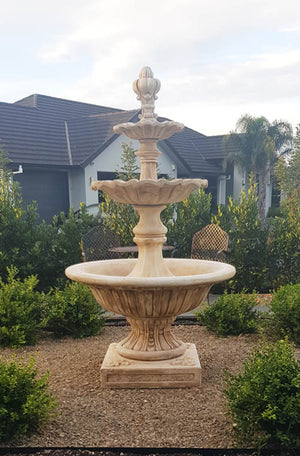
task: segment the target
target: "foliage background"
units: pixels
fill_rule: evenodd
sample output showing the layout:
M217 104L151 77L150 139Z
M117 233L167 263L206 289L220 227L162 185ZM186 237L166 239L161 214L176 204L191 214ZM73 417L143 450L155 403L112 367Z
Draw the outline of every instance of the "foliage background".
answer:
M85 205L81 205L76 215L71 207L67 216L63 213L54 217L52 223L38 222L38 213L36 203L31 204L24 208L18 183L14 181L12 173L8 167L8 161L2 151L0 157L0 270L0 275L4 281L8 276L8 269L12 266L17 267L20 280L32 275L37 275L39 280L38 285L39 290L47 290L52 286L65 284L66 278L64 274L65 267L82 261L81 244L82 235L92 227L100 223L98 219L88 214Z
M168 229L168 244L175 247L174 256L190 258L192 238L195 232L211 222L219 224L229 235L230 239L228 261L236 267L237 274L226 286L237 293L243 290L265 292L284 284L300 282L300 133L298 127L295 142L295 147L288 161L281 157L274 168L283 197L280 214L263 220L259 214L259 199L254 173L250 178L247 190L241 193L239 201L234 201L230 197L226 206L219 206L216 215L211 212L211 195L201 190L192 194L182 202L168 205L162 213L162 220ZM101 225L110 229L119 236L121 245L132 245L133 227L138 223L138 216L131 205L118 204L104 195L104 201L101 205L101 217L97 218L88 214L83 204L75 214L72 207L67 215L63 214L54 217L52 223L38 222L38 214L35 202L24 208L20 191L10 172L5 154L1 151L0 160L0 182L1 186L0 201L0 275L3 279L7 278L7 268L13 266L17 267L21 279L38 274L38 289L46 291L55 286L63 287L66 279L64 273L65 268L70 265L82 261L81 246L81 237L94 226ZM122 161L116 177L126 180L139 177L135 153L132 147L125 144L122 147ZM254 132L262 126L268 127L262 136L262 145L269 144L266 135L276 132L282 125L266 123L261 120L255 123ZM276 155L289 143L273 139L272 155ZM254 162L257 171L257 164L254 156L246 162L241 164L250 170ZM289 141L289 131L283 124L283 137ZM231 141L246 139L232 134ZM249 149L252 141L245 143ZM240 159L246 159L242 153Z

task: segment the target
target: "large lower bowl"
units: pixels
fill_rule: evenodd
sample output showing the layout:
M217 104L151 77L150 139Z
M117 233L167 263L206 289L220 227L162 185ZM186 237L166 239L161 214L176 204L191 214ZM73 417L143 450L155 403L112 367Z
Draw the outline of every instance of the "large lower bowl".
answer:
M66 275L71 279L88 285L99 303L106 310L126 316L131 326L131 332L129 336L117 345L118 350L121 355L132 359L155 360L172 358L184 353L186 348L184 343L175 339L170 330L171 325L177 315L197 308L206 297L212 285L230 278L235 274L235 268L228 264L211 261L188 259L164 259L167 267L174 276L168 277L138 277L128 276L134 267L137 259L117 259L82 263L70 266L66 270Z

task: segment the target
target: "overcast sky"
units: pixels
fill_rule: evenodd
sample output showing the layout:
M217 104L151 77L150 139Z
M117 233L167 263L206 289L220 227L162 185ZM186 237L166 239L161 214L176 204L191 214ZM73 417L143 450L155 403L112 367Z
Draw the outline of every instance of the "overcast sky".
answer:
M248 113L255 116L264 115L271 121L281 119L291 122L294 128L300 121L300 0L82 0L2 0L0 8L0 50L1 56L0 75L0 101L13 102L31 94L37 93L124 109L138 109L139 104L132 90L132 83L143 66L150 66L162 84L156 110L158 114L180 122L200 132L208 135L228 133L242 114Z

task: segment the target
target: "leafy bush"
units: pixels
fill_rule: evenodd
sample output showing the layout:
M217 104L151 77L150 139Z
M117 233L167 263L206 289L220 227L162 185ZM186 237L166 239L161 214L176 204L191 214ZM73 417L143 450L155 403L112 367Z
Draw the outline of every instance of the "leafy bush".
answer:
M276 288L281 285L300 282L300 193L299 189L300 169L300 124L297 129L295 140L295 147L289 157L288 161L282 157L278 160L275 171L281 194L284 198L281 202L281 211L279 216L272 222L269 239L269 248L270 278L272 286Z
M37 379L37 370L33 359L26 365L20 360L13 359L10 361L0 361L0 442L4 442L9 440L16 436L23 434L30 434L35 431L46 421L50 418L56 406L56 402L52 395L48 391L48 374Z
M0 233L0 275L3 279L7 277L7 268L13 265L17 267L22 278L32 274L32 270L28 273L23 274L23 270L26 266L30 256L30 249L34 243L35 231L35 227L38 216L35 205L30 205L24 210L22 206L22 199L20 190L18 185L13 179L12 171L8 167L9 160L5 156L4 152L0 150L0 224L1 228Z
M20 189L8 167L9 160L5 156L4 151L0 152L0 247L0 275L4 280L7 276L7 269L12 265L18 269L20 278L24 279L31 275L38 275L39 281L37 285L38 289L48 291L51 286L59 285L65 281L64 269L68 266L82 261L80 244L83 234L99 223L97 218L87 213L86 207L82 204L77 214L71 207L67 217L64 213L54 217L52 225L44 222L38 223L39 216L36 203L31 204L24 208Z
M48 289L52 286L60 286L65 283L65 268L75 263L79 263L83 260L82 256L81 245L82 236L86 233L93 227L99 225L99 219L88 213L85 205L81 202L79 210L75 213L71 207L67 216L62 212L59 217L55 216L53 219L53 227L55 234L54 243L52 247L53 257L52 263L56 270L55 274L51 282L48 280L45 273L45 281L48 285Z
M68 283L64 289L54 288L46 295L45 314L45 322L46 328L53 332L55 336L59 337L64 336L70 336L78 338L95 335L100 333L104 324L103 311L95 299L87 286L76 282Z
M226 372L226 388L225 392L231 414L234 421L237 439L247 444L254 444L260 449L263 445L285 447L300 447L300 363L295 359L293 347L287 340L281 340L273 344L262 343L252 354L244 364L243 372L236 376Z
M240 292L244 290L253 291L253 290L260 291L267 287L266 279L267 269L267 244L268 230L262 226L261 220L258 213L258 206L257 187L250 176L250 185L247 193L242 191L239 202L234 203L230 197L227 207L219 208L218 214L213 217L212 222L220 224L221 228L228 232L230 240L229 262L236 267L236 275L228 282L229 287L236 292Z
M249 333L255 331L257 327L258 317L258 313L253 309L256 304L256 295L242 294L231 294L223 293L212 305L208 306L201 311L197 313L197 317L200 324L206 326L209 331L215 332L218 336L237 335L244 333Z
M106 227L116 233L119 238L122 245L127 246L132 245L134 236L133 229L137 224L139 219L139 216L132 205L120 203L115 201L105 194L103 194L103 200L100 205L103 216L103 221ZM116 170L116 178L125 181L139 178L137 160L135 153L136 151L130 146L123 142L122 146L121 165L119 170Z
M292 283L300 283L300 243L296 236L293 235L293 231L291 225L289 216L286 208L282 205L282 214L269 222L268 255L268 274L270 285L273 289L277 289L278 287Z
M288 285L281 287L278 291L274 293L271 305L271 311L273 312L272 319L277 334L281 337L284 335L288 336L291 340L300 345L300 284L296 284L294 285Z
M18 278L16 280L17 268L12 268L8 270L8 276L6 284L0 277L0 344L14 347L18 347L24 344L33 344L36 342L41 324L41 306L43 295L34 290L38 282L36 275L26 278L23 282Z
M106 195L104 195L104 200L100 206L101 210L104 215L103 220L104 224L111 230L116 233L119 238L122 245L127 246L132 245L134 236L133 232L133 228L137 225L139 218L138 214L134 209L132 205L119 203L113 200Z
M194 234L205 226L210 223L211 195L206 193L203 189L199 189L197 192L193 192L187 199L169 206L175 215L174 219L171 223L167 225L168 229L167 237L169 245L173 245L176 247L175 256L178 257L190 258L191 254L192 239Z
M20 240L18 249L20 258L15 259L13 264L18 266L21 278L33 274L37 274L39 279L38 289L48 291L51 287L60 285L65 283L66 278L64 272L66 267L74 263L82 262L81 243L82 235L91 228L99 223L97 218L87 213L86 207L82 204L76 214L71 207L67 216L63 212L59 216L54 216L52 224L48 224L44 222L38 223L31 214L28 207L23 213L22 224L24 233L22 236L24 247ZM28 239L27 231L31 233Z

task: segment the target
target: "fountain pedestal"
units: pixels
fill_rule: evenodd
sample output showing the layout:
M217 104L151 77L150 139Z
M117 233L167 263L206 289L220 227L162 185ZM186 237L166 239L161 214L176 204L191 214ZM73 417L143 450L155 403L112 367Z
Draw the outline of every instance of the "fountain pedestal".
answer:
M199 386L201 382L201 367L196 348L194 344L186 344L185 350L183 354L173 359L157 361L144 361L129 359L125 358L119 354L116 343L111 343L106 354L100 370L102 386L112 388L165 388L186 387Z
M88 285L97 300L103 308L126 317L131 326L131 333L122 342L110 344L101 368L102 386L114 388L179 387L200 386L201 368L195 345L178 341L171 331L171 325L177 315L197 308L206 297L213 284L230 278L234 275L235 269L231 265L208 261L185 259L163 259L162 248L166 240L166 227L161 223L160 214L166 204L181 201L188 197L195 189L207 187L207 181L202 179L177 179L171 180L157 179L157 157L161 154L157 148L157 142L183 130L184 125L171 121L158 122L154 109L154 101L160 86L149 67L144 67L139 78L134 84L134 90L141 101L142 111L139 122L121 124L114 127L115 133L126 134L129 138L139 140L141 147L136 154L141 159L141 169L140 180L120 181L100 181L92 183L92 189L105 191L115 201L132 204L140 216L139 222L134 229L134 241L138 246L138 259L96 261L74 265L67 268L66 275L70 278Z

